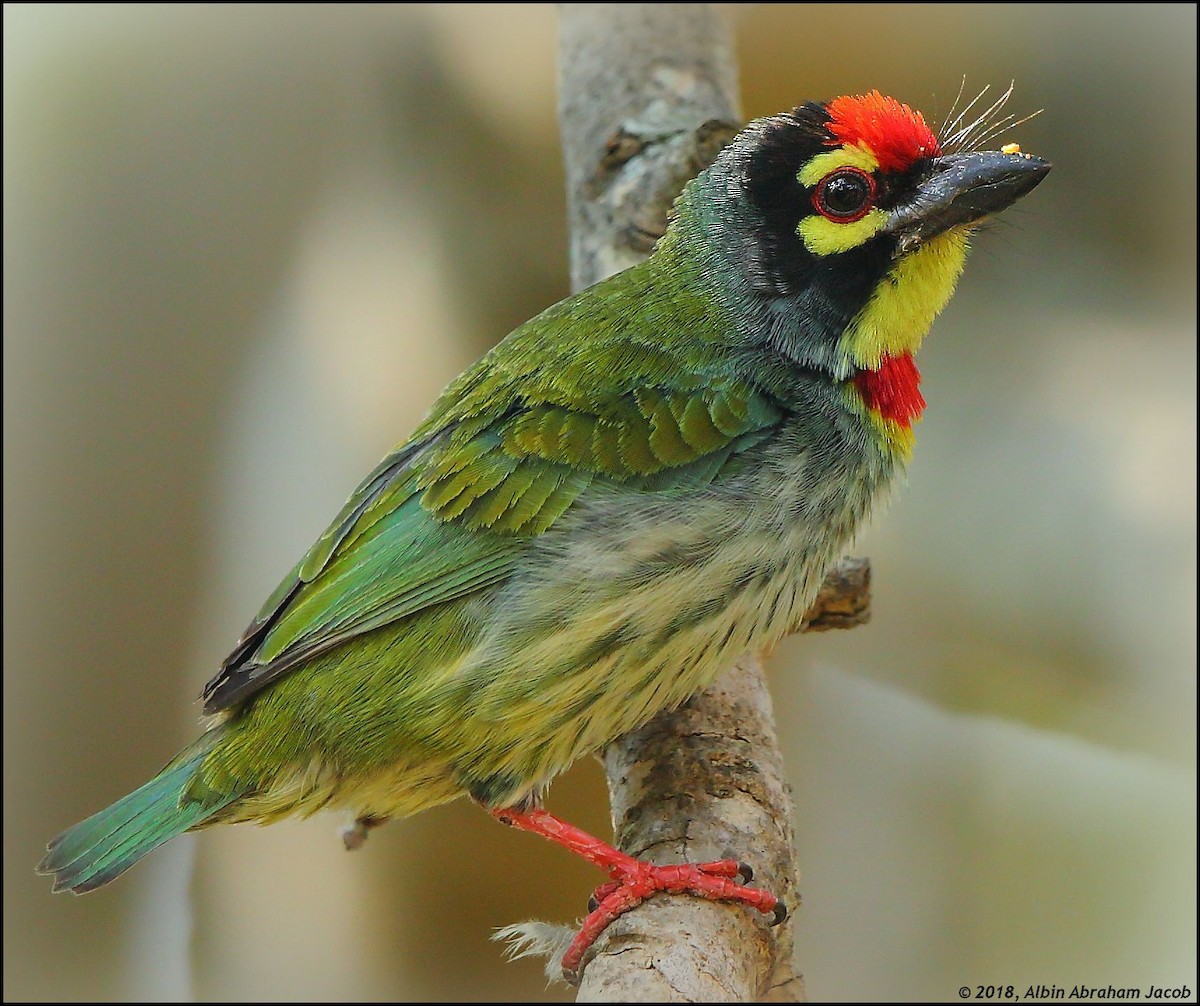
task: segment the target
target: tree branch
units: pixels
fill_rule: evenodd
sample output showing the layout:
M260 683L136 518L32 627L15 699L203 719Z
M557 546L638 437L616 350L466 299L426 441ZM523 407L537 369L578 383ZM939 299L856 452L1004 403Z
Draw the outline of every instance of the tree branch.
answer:
M642 259L665 229L669 207L686 181L711 162L738 129L736 73L730 29L711 4L595 4L561 3L560 117L567 174L572 286L579 290ZM608 746L604 753L617 843L627 852L657 862L704 861L730 856L751 862L758 882L795 908L798 902L790 793L783 774L769 696L759 658L747 654L708 691ZM654 898L614 922L598 940L581 977L579 1001L796 1001L804 998L802 982L793 970L791 922L773 929L752 911L694 898ZM866 620L870 573L864 560L838 566L804 624L808 629L846 627Z
M666 227L667 212L685 182L707 165L739 128L735 61L728 27L709 4L642 4L560 3L559 116L566 170L572 287L578 291L643 259Z
M747 655L703 694L607 746L604 755L617 845L628 853L657 862L700 861L729 857L752 861L756 880L794 909L798 906L791 795L784 774L764 671L757 656ZM794 972L792 920L773 930L747 910L695 899L658 898L617 919L604 933L583 973L578 1000L599 1002L668 1001L802 1001L805 997L802 979ZM799 631L852 627L868 621L870 578L867 560L846 559L831 571Z

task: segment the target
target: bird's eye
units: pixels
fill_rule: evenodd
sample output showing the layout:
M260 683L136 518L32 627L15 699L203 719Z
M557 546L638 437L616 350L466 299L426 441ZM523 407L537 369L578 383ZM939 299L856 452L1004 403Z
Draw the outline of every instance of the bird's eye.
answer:
M861 219L871 209L876 191L875 181L871 175L860 169L852 167L843 167L829 174L821 180L812 196L813 205L817 212L828 219L841 223L849 223Z

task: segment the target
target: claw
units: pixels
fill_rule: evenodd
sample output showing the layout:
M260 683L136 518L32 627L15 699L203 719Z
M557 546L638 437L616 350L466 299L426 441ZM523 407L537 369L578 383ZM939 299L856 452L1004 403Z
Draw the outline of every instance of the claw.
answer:
M614 865L611 871L617 879L598 888L589 902L589 913L562 960L563 975L569 981L576 980L593 942L610 923L642 902L658 893L687 894L717 900L739 902L764 913L773 913L773 926L786 919L787 912L783 905L766 891L742 886L734 879L743 876L738 864L730 860L699 864L655 865L631 859L628 864Z
M620 885L617 881L611 881L599 886L589 898L588 905L588 910L589 914L596 911L601 903L610 895L616 891Z
M490 812L502 822L543 836L577 853L607 872L613 880L598 887L589 901L589 913L561 959L562 972L568 983L577 984L587 953L598 936L614 920L656 894L687 894L712 900L740 903L772 917L772 925L781 924L788 916L787 908L766 890L743 886L755 876L748 865L731 857L716 861L696 864L655 865L635 858L540 809L494 808Z

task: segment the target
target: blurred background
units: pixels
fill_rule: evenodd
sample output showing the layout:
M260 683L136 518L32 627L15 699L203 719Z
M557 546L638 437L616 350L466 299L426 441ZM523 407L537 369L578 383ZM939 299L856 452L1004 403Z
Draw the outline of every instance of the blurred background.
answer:
M556 14L552 5L4 5L4 597L4 991L6 1000L570 1000L532 961L504 964L491 930L523 918L575 919L600 876L550 845L500 827L465 801L386 827L354 856L342 851L336 817L177 839L101 894L56 898L32 869L49 837L143 782L196 731L198 693L261 602L376 460L415 425L441 386L518 323L568 292L564 203L555 111ZM963 282L921 355L927 411L909 481L855 549L875 566L874 621L858 631L790 639L771 659L772 689L795 797L804 904L797 917L799 962L813 1000L956 999L959 985L1195 985L1195 292L1196 6L1179 4L885 5L762 4L735 10L746 116L878 86L941 120L959 89L1017 82L1012 111L1047 110L1009 138L1055 162L1049 181L979 237ZM550 808L607 835L603 773L590 760L556 782Z

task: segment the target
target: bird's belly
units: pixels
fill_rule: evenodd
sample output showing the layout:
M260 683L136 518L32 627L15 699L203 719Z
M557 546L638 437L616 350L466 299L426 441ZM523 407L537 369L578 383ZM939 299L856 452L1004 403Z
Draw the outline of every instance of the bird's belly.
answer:
M578 505L535 542L525 562L506 583L448 603L371 634L365 643L339 648L288 675L260 696L246 711L245 752L229 752L234 766L267 763L278 767L263 777L260 797L244 801L247 820L341 804L377 816L403 816L466 792L491 805L512 805L532 795L579 756L591 752L706 687L741 654L771 646L799 623L819 589L825 571L843 550L890 472L887 466L832 472L799 455L795 462L765 459L758 480L680 498L658 493L617 493Z
M840 554L868 503L836 501L837 519L786 509L760 508L747 517L746 501L713 498L672 514L623 513L619 522L603 514L581 515L580 534L550 545L549 559L508 589L503 615L483 639L464 667L465 730L453 759L470 791L489 803L519 800L575 760L704 689L742 653L769 647L797 625L814 598L829 564ZM787 493L776 485L776 504Z

